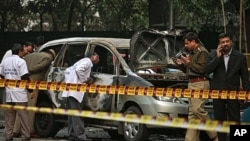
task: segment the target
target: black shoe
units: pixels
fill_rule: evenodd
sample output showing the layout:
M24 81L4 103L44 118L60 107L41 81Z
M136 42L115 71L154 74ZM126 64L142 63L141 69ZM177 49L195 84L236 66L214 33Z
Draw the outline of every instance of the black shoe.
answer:
M30 133L30 137L33 138L40 138L40 136L38 134L34 133Z
M13 141L13 138L9 139L6 139L6 141Z
M83 139L82 141L93 141L93 139L85 138L87 139Z
M86 138L84 139L80 139L82 140L76 139L73 141L93 141L93 139ZM71 140L70 139L70 141L71 141Z
M22 141L31 141L31 138L26 138L28 139L22 139Z
M21 133L14 132L13 135L14 138L18 138L21 137Z

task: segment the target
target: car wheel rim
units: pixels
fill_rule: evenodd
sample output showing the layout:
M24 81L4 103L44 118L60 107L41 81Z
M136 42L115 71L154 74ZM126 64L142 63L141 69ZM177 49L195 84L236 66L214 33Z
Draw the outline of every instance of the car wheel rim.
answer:
M137 135L139 128L139 124L138 123L126 122L124 124L124 132L128 138L135 138L136 134Z

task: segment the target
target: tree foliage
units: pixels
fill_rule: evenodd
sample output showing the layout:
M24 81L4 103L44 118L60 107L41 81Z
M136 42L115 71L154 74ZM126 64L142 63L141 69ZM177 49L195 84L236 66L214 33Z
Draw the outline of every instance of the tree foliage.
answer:
M113 30L117 31L128 30L126 31L134 30L141 25L147 26L148 22L148 4L146 0L89 0L0 0L0 12L1 30L8 31L73 31L86 30L90 31L99 30Z
M100 0L102 4L98 6L98 10L100 15L101 21L107 28L107 30L114 28L118 30L132 30L136 29L139 25L148 25L148 3L143 1L137 0Z
M149 25L148 0L0 0L0 13L1 31L94 31L98 30L105 31L133 31L142 25L146 27ZM175 17L176 24L181 24L192 30L199 31L205 27L218 27L222 23L221 6L220 0L173 0L175 12L174 18ZM227 9L226 12L227 20L232 19L236 21L238 12L233 6L232 1L235 3L238 0L223 0ZM246 0L245 8L249 7L247 0Z
M218 15L220 12L220 1L218 0L191 0L187 1L179 0L174 0L175 8L176 9L179 11L179 16L186 24L187 28L191 29L195 31L199 31L201 27L201 25L206 26L212 26L218 23L219 19Z
M1 0L0 3L0 15L1 31L13 31L11 30L18 31L23 31L24 29L23 27L27 26L27 17L23 16L23 14L27 12L25 8L24 10L22 6L22 1L20 0Z
M239 22L239 10L237 10L237 6L240 2L237 0L191 0L187 1L181 0L174 0L174 4L175 8L178 12L178 17L185 23L187 28L198 32L199 31L203 28L209 28L216 31L222 31L223 29L223 18L225 15L226 22L228 25L229 21L233 22L236 26ZM248 0L245 0L245 9L249 8L248 4ZM223 8L224 8L225 14L223 16ZM224 7L221 6L223 2L224 6Z

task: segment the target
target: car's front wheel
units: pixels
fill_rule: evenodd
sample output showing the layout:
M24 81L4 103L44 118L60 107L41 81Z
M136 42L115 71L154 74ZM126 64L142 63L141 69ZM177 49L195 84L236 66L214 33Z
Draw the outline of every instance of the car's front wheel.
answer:
M36 133L37 133L42 137L54 137L59 130L59 127L57 122L56 124L55 117L57 117L53 114L45 113L36 113L35 116L34 126ZM50 104L48 102L42 101L37 104L37 107L45 107L52 108Z
M130 122L124 122L123 129L123 134L126 141L143 141L148 140L150 133L149 135L149 130L146 126L145 124L142 124ZM126 109L125 114L135 114L140 115L142 114L141 110L137 107L136 106L132 106Z

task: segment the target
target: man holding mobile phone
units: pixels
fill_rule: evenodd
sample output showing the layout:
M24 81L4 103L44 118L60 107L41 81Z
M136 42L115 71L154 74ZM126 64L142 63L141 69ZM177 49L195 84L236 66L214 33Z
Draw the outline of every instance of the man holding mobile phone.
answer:
M242 89L248 91L250 88L248 70L247 66L246 57L241 52L234 49L233 46L233 42L231 36L227 33L221 33L218 38L219 42L216 51L212 51L209 56L207 66L206 64L205 71L209 74L213 74L211 82L211 90L222 90L239 91L242 83ZM230 120L228 121L233 121L240 122L240 104L238 100L224 99L214 99L213 102L214 116L216 120L225 121ZM225 133L218 133L219 140L225 141L227 137Z

